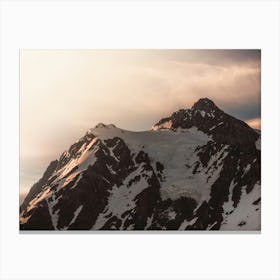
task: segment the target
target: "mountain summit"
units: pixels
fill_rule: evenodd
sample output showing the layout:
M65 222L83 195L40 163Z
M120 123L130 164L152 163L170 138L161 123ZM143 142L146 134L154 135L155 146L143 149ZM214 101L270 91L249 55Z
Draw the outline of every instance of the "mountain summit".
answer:
M159 121L150 131L134 132L121 129L112 124L106 125L101 123L89 130L66 151L61 154L60 158L51 162L40 180L32 186L20 209L20 230L260 230L260 178L261 153L260 148L260 135L243 122L227 114L220 109L208 98L199 99L190 109L182 109Z
M173 129L171 130L188 129L192 127L197 127L197 129L213 137L216 142L227 144L240 144L249 145L258 139L258 135L255 130L254 130L245 123L227 114L216 106L214 102L207 98L203 98L198 100L192 107L191 109L182 109L173 113L171 116L162 119L152 127L152 130Z
M200 98L192 107L192 109L197 110L202 110L208 112L212 112L216 110L220 110L215 104L213 101L207 98Z

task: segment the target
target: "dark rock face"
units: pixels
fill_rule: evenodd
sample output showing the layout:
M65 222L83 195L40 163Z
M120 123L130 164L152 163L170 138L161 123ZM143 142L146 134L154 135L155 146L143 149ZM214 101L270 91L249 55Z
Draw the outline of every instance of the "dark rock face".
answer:
M255 142L259 136L257 132L251 128L245 123L225 113L216 106L210 99L204 98L195 103L191 109L183 109L174 113L169 117L161 120L155 125L161 125L167 121L171 121L172 123L171 129L183 128L186 129L193 127L196 127L203 132L210 135L211 134L216 142L218 142L232 145L237 144L242 144L246 145Z
M209 99L201 99L193 105L192 109L180 110L161 120L155 125L160 129L161 125L167 122L171 122L171 132L180 128L187 129L194 127L210 136L210 140L203 145L196 145L190 154L183 150L181 153L189 154L182 166L177 166L178 170L189 175L189 181L185 182L192 189L199 187L204 196L200 199L190 193L180 193L176 196L167 197L163 196L170 174L168 163L154 158L153 153L143 143L139 142L139 148L135 148L122 130L115 135L112 131L112 136L103 138L90 131L64 152L58 160L52 161L41 178L31 189L21 206L20 213L20 230L219 230L236 218L231 217L241 204L248 206L248 215L239 219L235 224L234 230L245 229L250 223L250 216L260 212L261 195L256 189L261 179L261 155L255 144L260 135L242 122L228 115L221 110ZM98 124L96 130L118 130L114 125ZM193 185L200 180L205 186ZM173 172L177 172L173 165ZM164 147L168 146L165 142Z
M51 221L51 217L48 211L47 203L45 199L42 202L38 204L36 208L29 211L28 216L23 216L26 218L29 216L28 222L20 224L20 229L23 230L54 230L54 228Z
M192 107L194 109L199 110L203 110L208 112L213 111L218 111L220 110L215 104L213 101L207 98L203 98L201 99L200 99L195 103L194 104Z

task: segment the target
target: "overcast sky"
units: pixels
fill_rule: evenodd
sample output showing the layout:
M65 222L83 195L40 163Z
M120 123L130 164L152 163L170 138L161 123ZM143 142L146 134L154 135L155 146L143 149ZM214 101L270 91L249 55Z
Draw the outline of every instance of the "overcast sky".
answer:
M200 97L207 97L213 100L221 109L234 116L245 121L250 125L256 128L260 128L260 80L261 64L260 51L256 50L73 50L69 51L59 50L45 51L21 50L20 56L20 187L22 193L26 192L34 182L39 179L50 161L55 159L90 128L94 127L98 122L113 123L119 127L134 131L147 130L160 119L181 108L190 108Z

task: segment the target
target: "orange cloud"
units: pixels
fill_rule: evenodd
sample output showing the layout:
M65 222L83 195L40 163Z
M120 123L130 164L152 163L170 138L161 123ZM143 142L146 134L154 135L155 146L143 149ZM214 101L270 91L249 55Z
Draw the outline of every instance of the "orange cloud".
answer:
M253 118L255 119L250 119L245 121L249 126L255 129L261 129L261 119L259 118Z

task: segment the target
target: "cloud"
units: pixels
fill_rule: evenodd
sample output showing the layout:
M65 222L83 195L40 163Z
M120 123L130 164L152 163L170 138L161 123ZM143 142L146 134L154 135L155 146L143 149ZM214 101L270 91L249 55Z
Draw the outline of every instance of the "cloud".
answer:
M247 65L239 66L235 65L221 66L197 63L192 63L169 61L156 69L152 68L146 68L140 69L138 74L143 76L139 89L143 87L141 96L136 94L133 98L138 105L139 110L158 113L159 118L163 114L171 113L181 108L191 107L194 102L203 97L207 97L211 99L221 108L231 114L241 119L247 119L256 117L260 117L260 69Z
M156 57L160 57L167 60L182 62L191 63L198 63L202 64L222 66L235 65L250 65L250 67L255 67L259 68L261 61L261 50L257 49L214 49L188 50L180 49L175 51L169 50L154 50L154 52L150 52Z
M256 118L254 119L250 119L245 121L248 125L255 129L261 129L261 120L260 118Z

